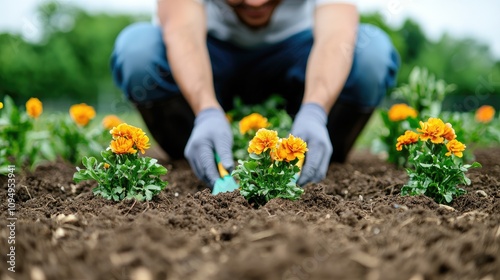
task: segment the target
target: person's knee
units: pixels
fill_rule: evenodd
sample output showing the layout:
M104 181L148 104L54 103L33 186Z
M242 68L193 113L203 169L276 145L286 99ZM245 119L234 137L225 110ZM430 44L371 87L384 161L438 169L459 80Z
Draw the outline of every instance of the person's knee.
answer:
M157 90L162 78L170 74L160 66L161 57L165 55L165 48L162 40L160 28L149 23L135 23L125 28L119 35L116 40L112 61L112 66L116 82L129 98L135 101L139 102L147 97L149 92ZM166 65L166 56L164 59Z
M377 27L370 25L361 25L358 32L358 38L355 51L354 68L358 74L355 81L362 90L360 92L365 96L362 96L366 107L373 107L378 105L389 88L395 85L397 71L399 67L399 57L390 39L386 33Z

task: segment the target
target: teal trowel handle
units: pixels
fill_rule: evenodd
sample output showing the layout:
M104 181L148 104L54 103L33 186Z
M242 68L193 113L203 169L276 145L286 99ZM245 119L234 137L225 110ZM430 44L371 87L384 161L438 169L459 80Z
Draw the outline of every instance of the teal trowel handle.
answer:
M229 173L224 167L221 162L219 156L216 152L215 155L215 159L219 173L221 177L221 178L217 179L214 185L214 187L212 191L212 194L216 195L216 194L224 192L230 192L234 190L239 188L239 186L232 176Z
M215 159L219 173L222 178L228 175L229 175L228 171L225 169L220 160L219 154L215 153Z

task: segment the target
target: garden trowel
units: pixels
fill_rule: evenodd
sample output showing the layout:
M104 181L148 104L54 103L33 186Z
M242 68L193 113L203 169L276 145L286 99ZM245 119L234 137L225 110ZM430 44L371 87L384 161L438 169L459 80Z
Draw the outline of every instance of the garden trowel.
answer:
M221 177L221 178L217 179L214 185L212 192L213 196L219 193L227 192L231 192L239 188L239 186L235 180L228 172L223 166L218 155L219 154L215 154L215 159L219 173Z

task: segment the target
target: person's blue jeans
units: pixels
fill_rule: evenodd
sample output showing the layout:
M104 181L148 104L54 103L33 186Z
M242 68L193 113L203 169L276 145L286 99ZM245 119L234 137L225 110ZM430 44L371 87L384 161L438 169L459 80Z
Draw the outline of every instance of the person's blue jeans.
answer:
M239 95L244 103L255 103L264 100L272 94L281 94L287 101L286 109L293 116L299 108L303 96L307 61L313 44L313 35L311 29L297 34L277 44L260 48L247 50L209 36L207 38L207 44L212 66L214 83L218 100L225 110L232 108L234 96ZM113 77L118 87L123 91L127 98L137 105L158 104L175 96L182 96L172 75L166 55L166 50L160 27L147 23L135 23L124 29L117 38L111 61ZM369 112L381 102L388 88L394 86L399 65L399 57L388 36L380 29L372 25L360 24L354 54L353 64L347 80L336 104L349 104L361 112ZM333 106L331 116L338 106Z
M217 97L222 104L227 106L228 102L232 102L231 94L239 94L244 99L260 99L271 93L282 93L286 99L295 99L303 94L302 89L297 92L297 84L304 84L307 60L313 43L312 31L308 30L295 35L278 44L252 50L246 50L208 36L207 43L211 61ZM165 99L171 96L181 94L172 76L166 55L166 50L160 27L147 23L136 23L124 29L117 38L111 61L114 81L130 100L138 104ZM340 101L347 101L363 107L374 107L378 105L389 87L394 85L399 63L398 55L387 35L377 27L360 24L357 43L355 48L353 65L345 86L339 97Z

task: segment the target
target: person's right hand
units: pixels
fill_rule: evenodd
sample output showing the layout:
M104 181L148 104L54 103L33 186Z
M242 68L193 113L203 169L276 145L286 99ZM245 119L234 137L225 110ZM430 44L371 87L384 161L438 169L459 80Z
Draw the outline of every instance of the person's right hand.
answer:
M196 117L193 130L185 148L184 154L194 172L197 177L213 187L217 179L220 178L215 160L215 152L219 155L222 165L230 172L234 167L234 160L232 155L233 137L229 123L223 111L216 108L211 108L201 111Z
M330 158L333 150L328 131L326 126L328 116L324 109L317 103L307 103L302 105L294 120L291 133L295 136L299 137L307 143L308 151L305 156L305 162L301 170L297 184L303 186L310 182L318 182L325 178L328 170Z

